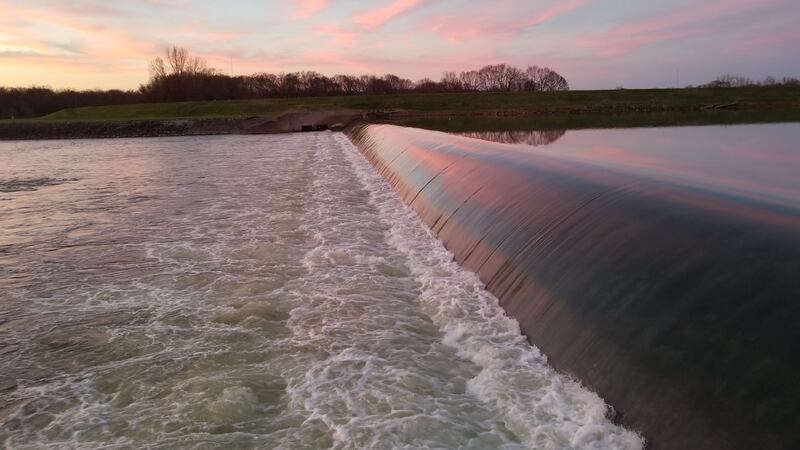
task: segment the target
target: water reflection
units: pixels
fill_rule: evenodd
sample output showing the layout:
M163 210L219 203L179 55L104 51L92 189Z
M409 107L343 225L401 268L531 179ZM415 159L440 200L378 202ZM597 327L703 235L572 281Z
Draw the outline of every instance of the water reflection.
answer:
M642 431L654 448L765 448L796 448L799 395L795 375L798 369L800 266L800 124L575 131L544 150L472 140L487 133L465 134L471 138L412 128L374 125L355 131L354 138L374 165L446 245L458 263L476 273L539 349L558 367L570 372L625 414L622 422Z
M720 190L727 193L794 207L800 207L800 179L797 175L797 169L800 165L800 149L795 142L800 129L800 124L768 124L758 125L587 130L542 130L453 132L457 135L491 142L542 147L548 145L548 152L558 154L561 159L589 162L607 168L619 169L651 178L667 179L689 185Z
M793 207L800 207L800 179L797 175L800 167L800 148L797 144L797 137L800 133L800 124L772 124L768 125L747 125L728 127L692 127L618 130L589 130L572 132L548 150L556 153L563 158L590 162L655 178L667 179L732 195L738 195Z
M456 134L467 137L505 144L523 144L533 146L546 146L554 143L560 139L566 134L566 130L529 130L525 131L491 131L469 132L456 133Z
M32 178L24 179L14 178L12 179L0 179L0 192L9 193L9 192L34 191L40 188L40 187L51 186L62 184L67 181L77 181L75 180L66 180L47 178Z
M638 437L606 420L603 401L553 370L535 349L523 345L516 322L507 321L494 299L486 295L472 275L462 271L343 136L331 132L279 135L0 143L0 443L1 448L421 448L553 448L588 438L602 448L641 448ZM443 170L442 158L430 158L426 163Z

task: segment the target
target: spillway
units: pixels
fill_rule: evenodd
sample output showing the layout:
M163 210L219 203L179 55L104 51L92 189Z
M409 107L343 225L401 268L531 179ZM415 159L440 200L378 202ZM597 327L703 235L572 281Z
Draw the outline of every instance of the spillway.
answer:
M431 131L388 125L362 125L349 130L349 135L369 161L415 211L465 268L475 272L534 344L544 352L556 368L571 373L609 402L623 423L642 432L652 448L800 448L800 385L797 381L800 334L800 197L797 187L754 183L732 171L721 178L666 169L660 164L619 164L611 158L588 158L478 140ZM782 165L800 169L796 154L788 155Z
M641 436L608 420L605 401L547 364L547 359L527 341L474 274L461 269L420 220L342 134L330 132L276 135L73 141L0 142L0 448L19 449L210 449L503 449L642 449Z

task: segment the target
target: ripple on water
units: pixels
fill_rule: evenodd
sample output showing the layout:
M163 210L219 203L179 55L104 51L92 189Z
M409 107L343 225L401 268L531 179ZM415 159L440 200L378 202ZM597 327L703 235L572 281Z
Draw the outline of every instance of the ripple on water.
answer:
M18 160L54 178L80 177L54 190L41 189L2 205L0 243L15 251L0 253L3 263L12 263L16 274L0 295L9 313L0 326L0 361L14 375L0 379L0 441L10 448L130 448L450 448L641 448L638 436L611 423L603 400L547 365L545 357L529 345L476 278L453 263L452 258L342 135L318 133L276 136L134 140L34 144ZM58 217L47 224L34 217Z

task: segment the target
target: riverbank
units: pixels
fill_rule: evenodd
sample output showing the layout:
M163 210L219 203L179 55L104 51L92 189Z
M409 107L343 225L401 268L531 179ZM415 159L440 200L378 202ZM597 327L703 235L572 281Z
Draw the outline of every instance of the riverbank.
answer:
M0 140L88 139L99 138L121 138L220 135L272 134L299 131L309 131L326 129L347 124L362 117L362 113L338 110L283 114L277 117L236 117L136 120L122 120L118 119L77 121L42 121L33 120L0 122Z
M67 109L38 119L0 121L0 139L59 139L231 134L261 134L323 129L361 119L417 123L421 121L454 123L483 122L492 119L543 123L548 128L590 128L654 126L698 123L702 124L794 121L800 119L800 87L759 87L727 89L669 89L555 92L537 93L481 93L415 94L303 98L149 104Z

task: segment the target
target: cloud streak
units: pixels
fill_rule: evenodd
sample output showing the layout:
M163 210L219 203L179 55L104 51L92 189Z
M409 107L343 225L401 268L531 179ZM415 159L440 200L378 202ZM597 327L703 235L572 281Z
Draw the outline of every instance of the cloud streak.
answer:
M544 9L538 9L528 14L519 14L527 17L520 19L516 17L484 17L474 14L459 17L447 16L441 16L430 21L427 28L431 33L436 34L453 43L460 43L475 39L479 39L496 36L506 36L515 37L531 29L555 20L567 15L591 4L595 0L572 0L559 3Z
M704 83L720 73L730 72L756 78L800 75L800 63L793 53L800 40L796 25L800 16L795 0L648 0L647 6L608 0L506 0L499 2L477 2L473 0L378 0L363 2L337 0L267 0L221 3L214 0L17 0L0 0L0 85L24 85L34 82L63 87L134 87L147 80L147 62L170 45L182 46L224 69L234 57L237 74L258 70L284 71L317 69L326 73L393 72L408 78L438 78L443 70L458 70L494 63L549 65L567 76L573 86L581 88L648 87L662 85L661 66L680 67L684 83Z
M382 27L393 19L406 13L422 4L422 0L395 0L381 8L369 11L355 17L353 22L369 30L375 30Z
M768 0L718 0L688 8L675 9L653 19L645 19L621 25L605 32L587 34L579 40L580 45L593 50L595 57L612 58L626 55L644 47L664 42L721 34L731 29L731 25L741 25L747 14L772 6L775 2Z
M329 4L329 0L298 0L297 2L299 7L296 13L295 17L303 20L308 19L316 15L326 8Z

